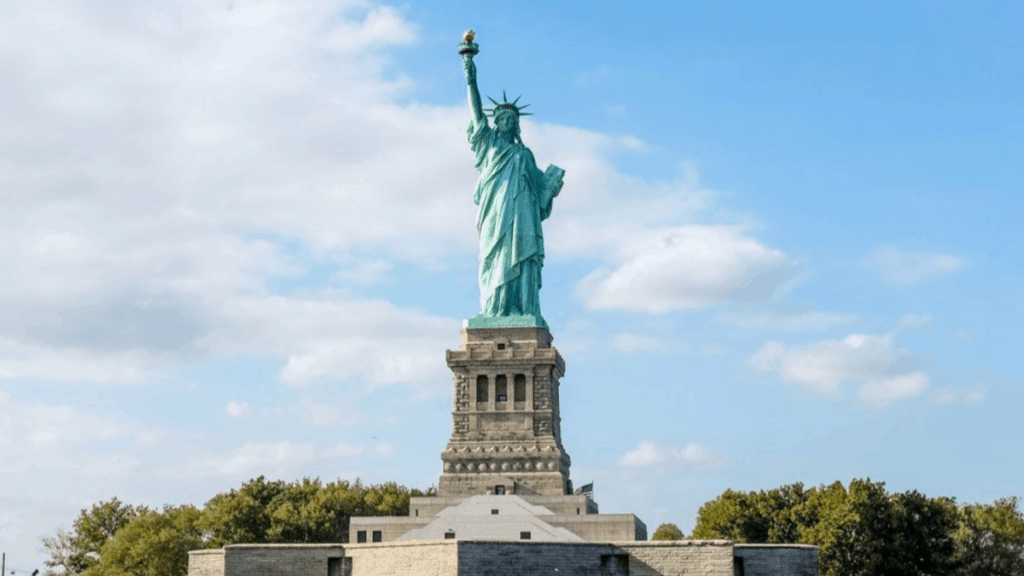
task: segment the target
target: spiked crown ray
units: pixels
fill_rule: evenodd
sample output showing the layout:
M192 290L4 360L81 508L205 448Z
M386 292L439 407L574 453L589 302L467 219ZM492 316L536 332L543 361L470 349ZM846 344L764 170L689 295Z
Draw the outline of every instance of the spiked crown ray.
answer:
M486 97L494 104L494 108L483 109L489 116L493 117L499 112L505 110L509 110L516 113L519 116L525 116L534 115L531 113L520 112L521 110L531 105L529 104L525 104L521 106L517 106L518 101L522 98L522 94L510 103L507 99L507 95L503 89L503 102L500 103L489 96Z

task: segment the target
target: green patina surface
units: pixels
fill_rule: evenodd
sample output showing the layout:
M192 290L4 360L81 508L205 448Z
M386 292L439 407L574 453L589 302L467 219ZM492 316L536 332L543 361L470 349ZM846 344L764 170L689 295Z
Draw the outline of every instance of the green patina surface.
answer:
M495 316L485 316L481 315L471 318L466 321L466 326L470 328L520 327L539 327L547 329L549 328L545 320L539 315L517 315Z
M480 314L468 321L469 327L534 326L548 328L540 312L539 294L544 256L542 221L550 216L554 199L561 190L565 171L551 164L543 173L538 167L531 151L521 141L518 120L527 105L518 105L519 97L509 103L503 93L502 103L492 99L493 109L483 109L476 79L476 68L473 57L480 51L468 32L466 42L459 45L467 80L470 106L473 116L467 134L479 176L473 198L478 210ZM488 115L493 117L494 127L488 121Z

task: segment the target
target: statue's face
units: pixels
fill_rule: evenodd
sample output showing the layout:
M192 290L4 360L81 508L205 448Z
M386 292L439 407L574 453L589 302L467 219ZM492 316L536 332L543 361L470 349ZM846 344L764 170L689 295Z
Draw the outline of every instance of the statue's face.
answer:
M518 120L517 115L511 112L502 112L497 115L495 119L495 126L497 131L501 133L513 133L518 124Z

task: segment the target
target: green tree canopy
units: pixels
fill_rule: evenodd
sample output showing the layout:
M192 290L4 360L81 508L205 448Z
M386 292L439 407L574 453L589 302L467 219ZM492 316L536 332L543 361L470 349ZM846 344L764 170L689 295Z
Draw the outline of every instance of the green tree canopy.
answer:
M701 507L698 513L698 521L691 536L694 539L725 539L745 543L782 543L799 541L798 521L794 516L794 511L807 500L808 495L800 482L767 491L749 493L727 490L717 498Z
M198 525L201 512L192 506L167 507L161 512L145 510L117 531L115 535L102 546L100 562L85 572L84 576L186 576L188 568L188 551L204 547L202 532Z
M663 523L655 531L651 539L657 541L661 540L668 541L674 541L681 540L684 536L681 530L675 524L669 523Z
M434 488L425 491L409 489L394 482L365 486L357 479L353 484L343 480L324 484L318 479L305 478L297 482L271 481L262 476L242 484L240 488L216 495L200 511L193 506L165 507L162 512L124 504L114 498L82 511L71 532L58 531L57 536L43 539L44 547L50 556L46 563L49 575L84 576L148 576L152 574L185 575L189 550L239 543L304 543L348 542L348 520L353 516L380 515L407 515L411 497L437 494Z
M884 482L873 482L869 479L854 479L846 486L839 482L806 490L799 483L767 491L747 492L728 490L701 508L691 539L725 538L738 542L761 543L801 543L819 545L820 575L828 576L1024 576L1024 518L1019 511L1017 498L1001 499L990 505L958 506L954 498L930 498L914 490L902 493L887 493Z
M122 503L116 496L109 500L96 503L89 509L82 509L78 518L74 522L68 543L71 549L66 559L66 569L73 574L81 574L99 562L102 548L115 534L120 529L148 508L141 506L134 506Z
M962 508L954 538L956 543L956 560L960 571L958 576L1024 576L1024 518L1019 509L1020 500L1016 497L998 499L992 505L969 505Z

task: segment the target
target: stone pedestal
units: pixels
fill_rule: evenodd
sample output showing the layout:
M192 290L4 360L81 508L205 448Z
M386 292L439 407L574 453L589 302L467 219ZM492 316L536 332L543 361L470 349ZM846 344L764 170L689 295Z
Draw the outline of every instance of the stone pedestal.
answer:
M439 497L447 498L492 494L558 496L572 494L569 476L570 458L560 443L559 382L565 371L564 360L551 344L553 338L547 329L538 327L504 327L462 329L462 343L458 351L446 350L447 364L454 374L455 386L452 436L442 455L443 469L439 485Z

